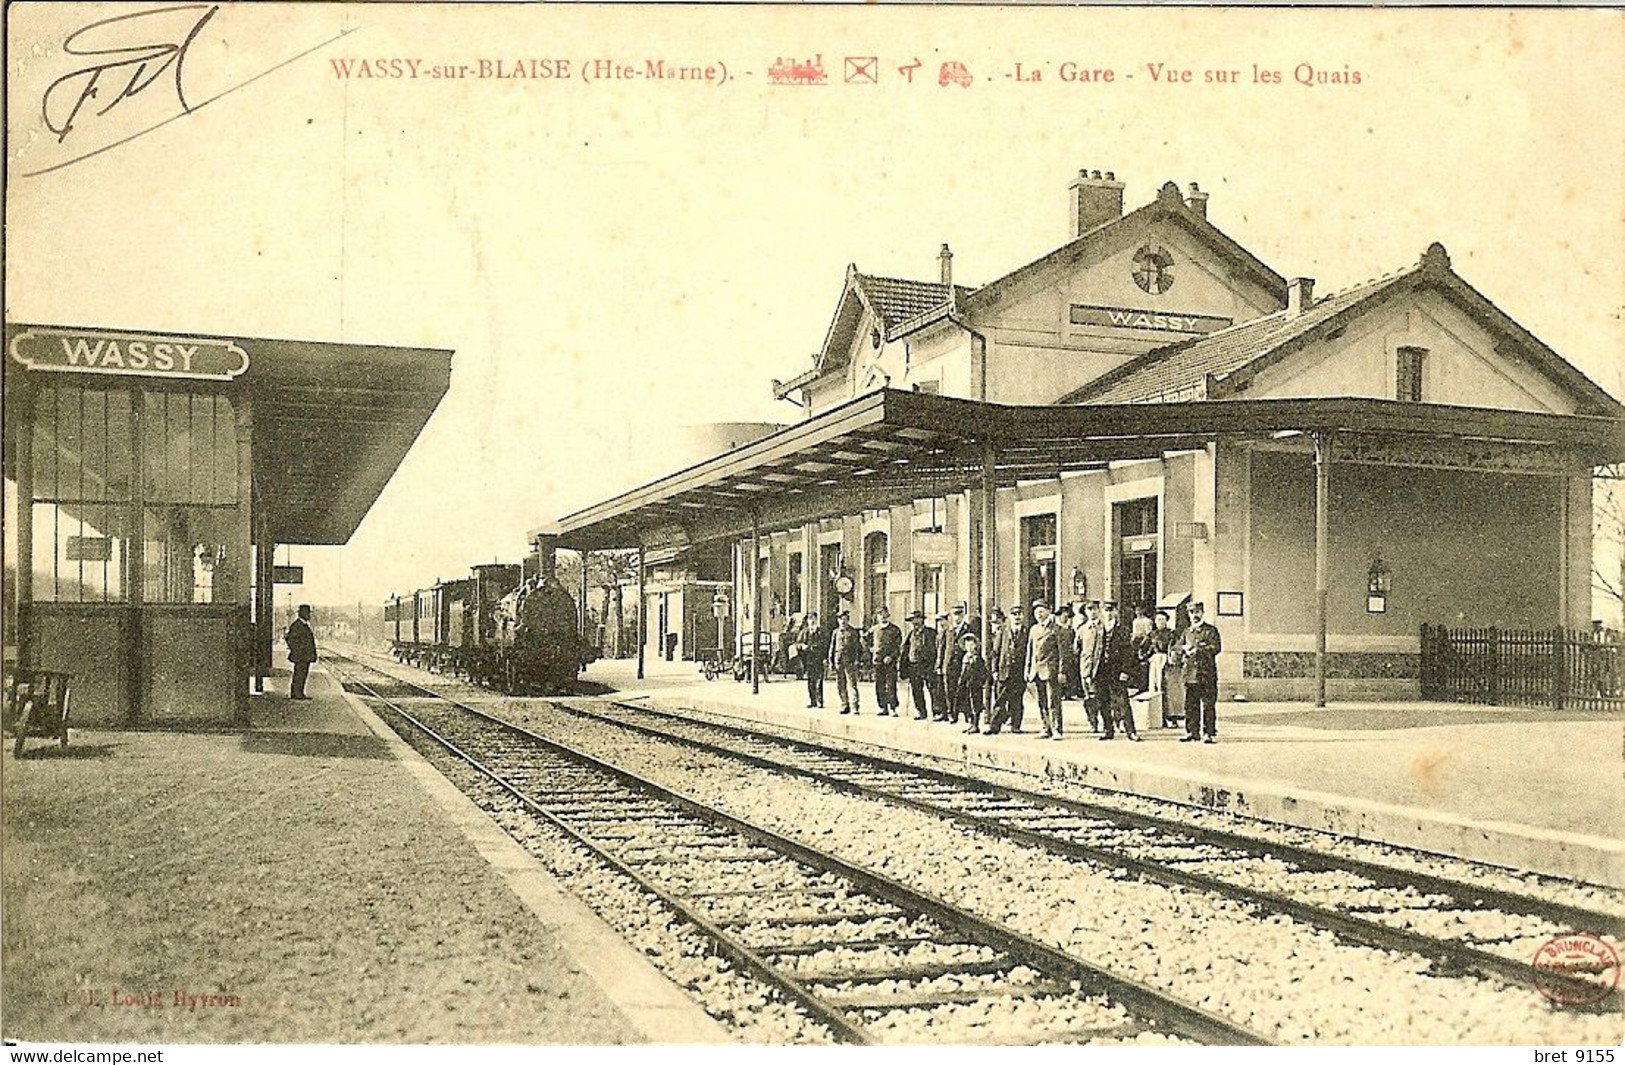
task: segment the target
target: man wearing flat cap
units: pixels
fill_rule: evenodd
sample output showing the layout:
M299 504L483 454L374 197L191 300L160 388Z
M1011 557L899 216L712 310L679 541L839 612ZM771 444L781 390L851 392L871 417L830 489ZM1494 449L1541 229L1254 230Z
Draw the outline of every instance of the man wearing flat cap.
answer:
M927 690L936 668L937 654L937 631L925 625L926 618L922 611L916 610L908 615L909 630L904 637L900 657L900 673L909 686L915 719L924 721L928 716Z
M930 696L930 712L933 720L945 721L957 718L958 708L950 704L949 687L950 679L947 674L951 652L950 645L955 642L955 629L950 624L950 614L944 613L936 617L936 658L928 679L928 688Z
M938 716L941 720L956 721L960 715L963 702L959 690L962 677L962 660L965 653L963 637L970 630L966 604L960 603L954 607L946 628L942 631L939 643L939 660L942 664L941 670L943 686L946 698Z
M990 667L995 704L990 709L989 734L997 734L1007 722L1012 734L1020 734L1024 708L1028 630L1022 605L1018 603L1009 608L1007 624L994 633Z
M859 687L858 672L864 657L863 632L852 625L850 612L842 609L839 613L837 626L830 641L829 664L835 674L838 692L842 706L841 714L861 713L861 700Z
M880 716L895 716L898 708L897 684L902 638L901 630L889 620L888 610L882 607L875 611L875 622L870 632L870 651L874 669L875 692Z
M1036 600L1033 605L1033 623L1029 631L1026 651L1025 678L1032 683L1036 691L1042 723L1042 737L1046 739L1059 739L1061 733L1059 680L1061 663L1059 630L1046 603Z

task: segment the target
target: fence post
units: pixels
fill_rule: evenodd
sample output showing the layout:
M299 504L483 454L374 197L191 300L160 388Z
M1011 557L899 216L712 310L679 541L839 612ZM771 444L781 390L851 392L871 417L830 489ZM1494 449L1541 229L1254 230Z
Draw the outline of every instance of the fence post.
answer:
M1489 705L1500 705L1501 678L1500 631L1498 627L1491 627L1488 632L1488 691L1487 696Z
M1431 699L1433 688L1431 673L1432 658L1430 642L1431 626L1424 621L1421 626L1419 642L1419 662L1418 666L1419 694L1423 699Z
M1568 633L1563 627L1554 628L1552 635L1553 641L1551 668L1553 672L1552 691L1552 701L1554 709L1559 710L1564 709L1568 684L1568 674L1566 666L1566 648Z

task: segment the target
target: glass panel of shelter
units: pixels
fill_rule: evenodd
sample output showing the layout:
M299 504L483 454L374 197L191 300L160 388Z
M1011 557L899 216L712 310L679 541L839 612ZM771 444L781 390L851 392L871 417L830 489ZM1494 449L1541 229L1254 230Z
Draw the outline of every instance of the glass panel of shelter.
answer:
M32 446L32 593L35 602L117 603L130 601L130 551L141 519L145 577L141 591L146 602L188 604L239 602L247 586L241 571L248 559L231 557L237 500L237 456L234 409L226 396L150 390L103 389L64 385L41 390L35 402ZM138 454L147 505L138 514L132 489Z

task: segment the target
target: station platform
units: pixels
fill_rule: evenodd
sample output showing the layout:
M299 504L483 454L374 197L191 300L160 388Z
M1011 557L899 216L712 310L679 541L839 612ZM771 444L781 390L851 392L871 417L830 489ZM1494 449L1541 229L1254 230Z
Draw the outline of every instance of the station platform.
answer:
M898 719L876 717L872 689L865 688L861 715L841 716L834 682L826 682L825 710L807 710L805 683L788 677L773 677L753 696L750 683L726 677L707 682L693 662L650 662L641 681L630 660L603 660L589 667L586 678L663 708L687 707L858 743L925 754L951 766L992 768L1073 780L1082 784L1607 886L1625 887L1625 762L1620 715L1427 703L1347 703L1317 709L1308 704L1225 703L1218 708L1218 744L1178 743L1184 731L1137 719L1143 742L1101 742L1090 732L1081 702L1064 705L1065 738L1043 741L1035 699L1029 690L1023 735L964 735L960 726L914 720L906 691Z
M252 728L206 732L73 730L69 748L33 740L19 760L6 748L3 766L4 1036L12 1040L137 1043L623 1044L728 1042L727 1033L552 877L467 798L319 667L310 678L311 701L289 701L285 669L251 703Z

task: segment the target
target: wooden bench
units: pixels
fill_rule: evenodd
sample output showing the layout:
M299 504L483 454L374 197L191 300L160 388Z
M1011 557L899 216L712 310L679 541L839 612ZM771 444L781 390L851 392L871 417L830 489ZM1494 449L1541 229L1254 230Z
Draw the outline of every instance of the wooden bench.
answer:
M68 744L68 729L71 674L58 671L21 669L7 674L4 679L4 701L0 724L14 736L13 756L21 757L26 739L31 736L57 739L64 749Z

